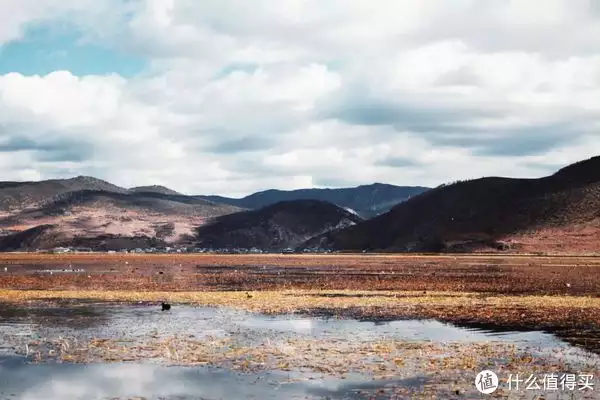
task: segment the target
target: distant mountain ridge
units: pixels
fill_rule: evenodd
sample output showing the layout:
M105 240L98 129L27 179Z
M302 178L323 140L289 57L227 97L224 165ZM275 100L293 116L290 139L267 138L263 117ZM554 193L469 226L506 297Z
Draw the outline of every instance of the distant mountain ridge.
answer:
M490 177L444 185L426 192L394 207L387 213L342 230L325 234L307 241L301 247L322 247L335 250L359 251L364 250L398 251L403 252L477 251L483 249L512 249L516 251L583 251L600 252L600 157L595 157L564 167L551 176L536 179L521 179Z
M161 185L153 185L149 186L142 186L130 188L128 192L143 193L156 193L170 195L177 195L182 196L182 194L178 192Z
M434 189L376 184L339 189L268 190L237 199L215 196L192 196L180 194L162 186L145 186L126 189L96 178L81 176L69 179L34 182L0 182L0 250L29 250L74 245L103 250L107 249L186 244L213 247L262 247L272 249L294 246L298 249L321 249L351 251L444 252L485 250L600 252L600 156L563 167L552 175L536 179L489 177L440 186Z
M184 195L164 186L156 185L124 188L90 176L78 176L70 179L56 179L34 182L0 182L0 250L31 250L61 246L82 246L102 250L140 246L165 246L171 244L196 243L198 228L211 222L212 233L220 226L233 227L253 216L259 233L245 236L257 239L251 247L263 244L273 247L295 245L315 235L356 223L362 219L357 214L388 208L421 189L395 187L391 185L376 184L346 189L311 189L288 192L272 190L254 194L241 201L247 206L238 206L217 196L196 196ZM232 237L224 232L225 241L212 236L213 242L225 247L231 247L227 241ZM270 228L282 236L270 243L267 237ZM319 200L314 197L332 198L349 207L337 206L326 200ZM230 219L218 219L218 217L238 213ZM247 209L255 206L254 213L241 213ZM290 197L288 201L274 201L279 197ZM269 214L273 210L279 210L277 216ZM265 228L263 219L267 219L269 228Z
M196 196L212 201L248 209L257 209L283 201L302 200L319 200L329 202L344 208L348 208L353 210L363 217L368 218L375 216L387 211L396 205L430 189L426 187L416 186L398 186L387 184L375 183L351 188L319 189L300 189L287 191L272 189L255 193L239 199L220 196Z
M242 211L238 207L216 203L191 196L186 196L160 186L141 187L126 189L96 178L80 176L76 178L35 182L0 182L0 250L30 250L77 245L102 250L175 244L192 240L196 227L217 216Z
M31 206L55 196L66 193L82 190L94 190L121 193L128 193L127 189L112 184L103 180L86 176L78 176L70 179L57 179L38 181L10 182L0 182L0 210L5 211L9 211L15 209L22 209Z

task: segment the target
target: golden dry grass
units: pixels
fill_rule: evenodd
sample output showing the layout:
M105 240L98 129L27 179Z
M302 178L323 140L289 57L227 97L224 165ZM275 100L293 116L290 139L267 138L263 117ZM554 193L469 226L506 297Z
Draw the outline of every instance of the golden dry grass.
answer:
M510 374L561 374L575 369L577 373L598 376L600 369L596 359L591 357L582 359L575 364L566 361L559 352L538 353L537 350L499 342L461 343L449 343L384 339L361 340L328 338L324 339L270 339L265 337L261 344L253 346L243 345L230 338L195 338L154 334L134 339L104 338L93 338L89 340L76 340L72 338L42 339L28 343L25 352L36 361L43 362L50 360L79 363L100 362L114 362L150 360L171 365L201 366L210 365L241 372L280 371L294 373L287 380L282 376L280 383L331 377L346 379L352 374L358 374L375 379L390 379L396 381L417 376L426 376L432 378L422 390L416 390L409 386L391 387L382 385L377 390L379 395L400 395L412 398L448 398L447 393L476 396L473 386L473 378L480 370L491 369L498 372L505 378ZM495 397L505 397L511 394L500 388ZM585 398L593 398L593 394L588 391Z
M158 302L166 299L172 303L193 304L197 305L238 308L252 311L285 313L312 308L389 307L420 305L425 306L481 306L501 308L512 307L567 309L571 308L592 309L600 308L600 297L584 296L552 296L548 295L530 296L517 296L475 293L439 292L428 292L424 294L413 291L367 291L345 290L303 290L259 291L249 292L253 296L249 299L244 291L213 291L207 292L195 291L185 292L153 291L141 292L118 290L109 291L89 290L20 290L0 289L0 301L11 302L23 302L33 300L47 300L86 299L100 301L123 302Z
M0 272L0 302L55 301L90 299L98 301L138 302L142 301L182 303L222 307L230 307L265 313L296 313L370 319L428 318L460 324L488 324L514 328L562 330L562 335L593 350L600 350L600 257L539 257L527 255L337 255L197 255L75 254L67 255L20 254L1 254L0 265L8 267L8 272ZM86 269L84 273L38 273L35 269L66 267ZM247 298L244 291L252 291L252 298Z
M155 360L175 365L226 365L238 370L249 371L274 369L286 371L297 370L320 372L343 377L349 372L373 375L379 379L412 375L417 371L422 372L463 370L476 371L490 365L490 360L497 360L493 366L503 365L507 369L527 367L531 372L560 372L565 370L565 364L552 362L541 356L533 357L530 349L519 349L516 345L498 342L464 343L415 342L389 339L362 341L342 341L334 339L291 339L268 341L258 346L244 346L229 338L210 338L196 339L172 336L168 337L153 336L136 340L96 338L86 341L63 338L46 341L33 341L27 347L27 352L39 361L54 359L71 362L114 362L144 360ZM584 363L582 372L598 372L598 366L591 358L589 363Z
M269 314L292 313L374 319L432 318L457 324L491 324L499 327L558 330L557 335L572 343L600 353L600 258L467 255L463 256L336 255L328 256L298 255L219 256L211 255L55 255L4 254L0 256L0 267L8 266L8 273L0 273L0 302L15 305L94 302L153 302L168 301L176 308L183 304L241 309ZM534 357L529 349L501 343L437 343L380 339L364 341L299 338L271 342L267 338L257 347L226 339L152 335L141 339L96 337L85 340L63 337L31 340L18 349L39 361L54 359L67 362L111 362L152 360L180 365L212 365L246 372L261 370L300 371L344 378L351 373L359 373L381 379L427 375L435 377L416 398L450 397L473 389L472 380L476 371L486 368L533 373L565 372L574 367L556 354ZM31 273L32 268L62 268L67 265L87 270L81 274L57 274ZM578 371L600 375L598 364L577 365ZM511 394L499 390L495 395L508 398ZM395 393L405 397L415 393Z

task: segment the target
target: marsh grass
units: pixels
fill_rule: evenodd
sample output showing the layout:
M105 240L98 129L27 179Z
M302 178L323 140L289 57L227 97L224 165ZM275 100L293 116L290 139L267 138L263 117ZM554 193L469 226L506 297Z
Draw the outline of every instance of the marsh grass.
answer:
M535 349L519 348L513 344L497 342L457 343L423 342L396 340L376 340L364 342L356 342L327 339L288 339L250 347L239 343L233 338L216 339L212 338L195 339L171 336L157 338L149 337L144 340L132 340L97 338L83 341L72 338L43 339L27 343L29 357L36 362L50 361L84 363L105 362L152 361L169 365L205 365L226 367L244 372L271 370L298 372L315 372L343 378L350 373L359 373L381 379L391 376L399 377L443 371L476 371L486 368L516 370L525 368L530 372L565 372L571 368L556 353L540 354L535 355ZM600 373L598 362L590 359L577 365L578 373Z
M152 362L169 365L188 366L206 366L224 368L241 373L259 373L263 371L281 371L290 374L282 383L316 379L337 378L346 379L357 374L375 380L400 380L418 376L424 377L428 382L424 388L416 393L407 387L378 389L380 395L388 393L423 396L427 398L447 392L450 387L452 393L473 393L473 378L482 369L491 369L500 373L504 378L510 373L530 374L565 373L600 375L600 369L597 357L570 363L557 349L544 352L501 342L454 343L378 339L369 341L326 339L290 339L270 340L266 338L261 344L250 347L237 342L234 338L195 338L172 336L149 335L136 340L97 338L84 341L72 338L44 339L28 344L31 350L30 359L34 362L46 362L50 361L75 363Z
M333 318L350 318L364 320L433 319L468 327L484 325L492 329L519 330L543 330L554 333L567 342L600 354L600 298L589 296L560 296L556 295L516 296L487 293L434 292L398 291L309 290L269 291L253 291L250 299L245 292L231 291L214 292L120 291L76 290L68 291L0 290L0 302L10 303L14 306L55 303L68 303L70 307L81 301L105 303L144 304L157 304L166 299L176 307L182 304L200 306L236 309L274 315L295 314Z
M460 325L478 323L529 329L566 329L574 342L590 343L600 338L600 300L598 296L600 259L472 256L467 257L355 256L177 257L186 269L169 271L164 265L175 262L169 257L75 257L71 260L90 270L93 280L86 277L27 275L16 270L0 277L0 301L19 308L53 305L72 307L85 303L146 304L160 310L160 301L167 300L175 309L182 304L243 310L268 314L302 314L342 318L373 319L432 318ZM163 364L225 367L241 372L288 371L290 381L330 376L344 378L356 373L380 379L422 376L432 378L415 398L451 398L457 393L472 393L474 373L486 368L508 372L546 373L551 372L591 373L599 377L598 356L591 354L572 362L558 348L545 351L498 342L468 343L449 343L379 339L366 341L304 338L285 339L267 336L254 346L235 338L166 336L157 331L142 337L103 337L85 338L62 336L50 338L17 337L19 351L33 362L154 362ZM217 271L199 269L199 263L224 267ZM32 257L36 263L45 264L48 257ZM65 257L49 257L56 263L64 263ZM500 390L495 393L500 397L515 394ZM103 271L115 265L115 273ZM96 273L92 267L94 263L100 264ZM9 262L19 263L19 255ZM128 267L118 267L127 260Z
M509 373L589 373L600 377L599 357L592 355L571 362L558 348L546 351L500 342L453 343L383 339L370 340L348 339L284 338L266 336L252 346L234 336L223 338L208 336L200 338L177 335L166 335L156 331L139 337L105 337L81 338L61 336L55 338L21 339L25 341L18 349L33 362L107 363L120 362L152 362L169 365L220 367L240 372L283 371L289 373L289 381L333 377L346 379L355 373L375 379L398 379L422 376L431 378L421 394L435 394L451 388L453 392L466 393L473 389L472 381L477 372L487 369ZM600 299L593 297L545 296L506 296L494 294L443 292L383 291L320 290L254 291L251 298L238 291L205 292L61 291L34 291L0 290L0 301L27 306L42 302L86 301L124 303L155 302L159 313L159 301L166 299L176 307L183 304L242 309L247 311L278 314L287 313L310 313L315 310L328 311L333 316L414 316L423 313L454 319L515 319L522 324L537 315L547 319L554 318L554 323L566 315L576 315L573 310L593 316L600 307Z
M150 291L241 290L340 290L344 289L363 290L449 291L511 294L596 295L600 292L599 257L552 257L495 255L460 255L428 256L403 254L389 255L195 255L140 255L136 254L116 255L97 254L81 255L39 255L22 253L10 255L0 255L0 263L8 267L8 272L0 272L0 288L31 290L125 290ZM71 264L86 272L49 275L38 270L61 268Z
M319 290L255 291L248 297L245 292L231 291L212 292L122 291L76 290L14 290L0 289L0 301L15 305L54 303L67 303L72 307L80 302L93 303L158 304L166 299L176 307L182 304L221 308L229 308L269 314L302 314L306 315L377 320L410 318L431 319L455 323L504 325L514 329L570 329L569 336L574 340L583 335L587 341L600 345L600 341L594 339L595 335L600 339L600 297L544 295L532 296L515 296L494 294L447 292L385 291Z
M233 291L191 291L187 292L149 291L144 292L117 290L113 291L87 290L22 290L0 289L0 301L19 303L40 300L87 300L117 302L159 302L166 299L173 303L209 306L222 306L262 312L291 312L307 308L392 307L403 305L475 306L488 306L500 309L505 307L544 308L563 308L600 309L600 297L584 296L534 295L518 296L462 292L428 292L424 294L413 291L363 291L341 290L308 290L254 291L249 299L245 292Z

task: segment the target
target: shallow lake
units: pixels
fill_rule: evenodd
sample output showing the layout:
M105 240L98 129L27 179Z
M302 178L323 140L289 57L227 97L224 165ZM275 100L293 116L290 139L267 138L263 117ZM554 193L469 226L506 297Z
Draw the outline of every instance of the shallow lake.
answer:
M551 334L540 332L502 332L453 326L432 320L408 320L379 322L290 316L269 316L236 310L174 305L170 311L163 312L155 305L126 306L118 305L89 305L80 307L19 309L3 307L0 312L0 398L27 399L99 399L143 397L149 399L297 399L322 399L391 398L385 395L377 396L377 390L387 386L421 388L429 378L418 374L391 380L377 380L357 374L349 374L343 379L297 372L269 371L242 373L212 366L168 366L157 363L110 363L106 364L28 363L22 356L24 346L30 341L42 338L71 337L82 341L91 338L125 338L129 340L142 340L149 336L169 337L174 335L198 340L228 338L249 347L295 339L339 341L345 343L354 343L383 340L465 344L490 342L511 343L544 355L560 354L561 360L597 360L595 356L566 344ZM310 378L294 382L295 377Z
M156 333L163 335L193 335L199 338L205 336L228 337L232 336L249 340L255 339L295 337L334 338L351 340L392 339L461 342L498 341L520 343L542 348L569 346L551 334L537 331L521 332L459 327L434 320L363 321L344 319L291 316L270 316L231 309L185 306L177 306L166 312L161 312L158 306L100 306L96 305L72 308L15 309L9 308L0 309L0 327L5 335L10 334L26 336L48 333L61 333L82 336L111 337L136 337Z

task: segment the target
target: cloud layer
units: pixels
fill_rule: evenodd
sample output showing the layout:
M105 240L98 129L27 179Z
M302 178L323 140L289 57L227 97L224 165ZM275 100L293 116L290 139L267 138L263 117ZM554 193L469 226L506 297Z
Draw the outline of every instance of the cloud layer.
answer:
M81 41L149 60L147 70L129 79L117 75L77 76L66 70L39 76L23 76L17 71L0 77L0 179L42 179L84 174L93 175L124 186L162 184L182 192L239 195L271 187L286 189L314 186L356 185L375 181L406 185L435 185L452 180L492 175L532 177L546 174L562 165L600 153L600 9L593 0L475 1L420 0L397 2L350 0L212 1L177 0L41 1L6 0L0 6L0 45L27 39L28 27L68 25L79 31Z

